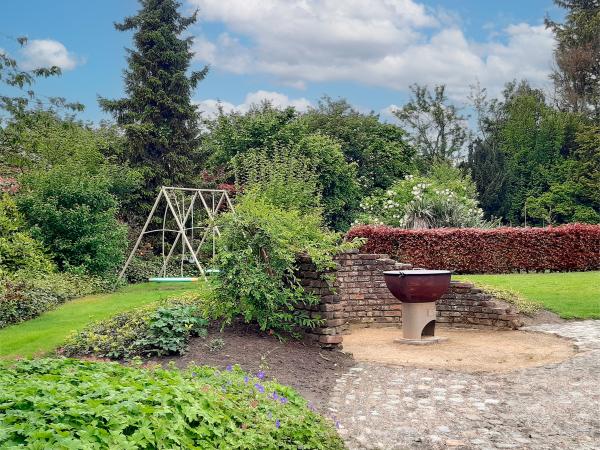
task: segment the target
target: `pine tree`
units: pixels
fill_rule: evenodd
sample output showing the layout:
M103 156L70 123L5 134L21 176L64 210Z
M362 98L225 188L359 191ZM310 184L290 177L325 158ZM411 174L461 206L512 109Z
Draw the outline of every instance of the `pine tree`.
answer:
M188 73L193 54L191 50L192 37L183 38L182 34L197 18L195 13L190 17L184 17L177 11L181 4L175 0L140 0L141 8L135 16L127 17L121 24L115 24L115 28L120 31L134 30L134 50L128 49L128 67L124 72L126 98L114 100L99 98L101 107L112 114L125 133L127 146L123 161L141 170L145 180L141 197L141 201L151 201L160 185L180 185L190 181L196 171L198 164L197 150L199 133L197 107L191 102L191 96L198 83L206 76L208 68Z
M500 212L503 204L506 187L506 179L507 175L504 158L504 153L498 149L496 143L491 139L486 140L476 139L469 146L469 151L467 161L464 167L468 168L475 183L478 191L481 207L486 214L486 218L491 218L500 216Z

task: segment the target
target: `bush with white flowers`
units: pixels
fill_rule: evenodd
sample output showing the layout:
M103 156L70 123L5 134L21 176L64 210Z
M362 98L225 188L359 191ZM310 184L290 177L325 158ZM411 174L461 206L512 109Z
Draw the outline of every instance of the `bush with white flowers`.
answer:
M445 165L435 165L427 175L409 175L393 184L388 190L364 199L361 204L362 212L355 224L378 224L413 229L447 227L491 227L496 225L496 221L485 221L483 212L478 204L475 185L469 176L461 173L458 169Z

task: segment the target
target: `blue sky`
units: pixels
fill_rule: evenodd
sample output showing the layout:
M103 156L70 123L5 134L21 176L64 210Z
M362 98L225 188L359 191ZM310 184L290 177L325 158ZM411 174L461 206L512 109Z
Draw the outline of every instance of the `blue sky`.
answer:
M465 102L470 85L477 80L493 94L498 94L504 82L514 78L527 78L540 87L548 87L547 76L551 67L553 37L542 25L544 16L561 17L562 13L550 0L505 0L501 1L461 0L181 0L185 11L199 8L201 21L189 31L196 37L196 68L208 62L212 69L193 97L207 113L213 112L218 99L227 108L245 109L250 103L267 98L280 105L294 105L302 109L314 104L322 94L346 98L358 108L386 113L393 105L401 105L407 98L408 86L414 82L429 84L445 83L453 100L460 104ZM95 121L108 117L98 109L97 95L113 98L122 95L122 71L125 66L125 47L131 46L131 33L116 32L112 23L136 12L138 5L135 0L31 0L27 1L3 0L0 18L0 47L31 68L44 62L63 66L63 77L40 81L36 89L40 94L66 97L86 104L82 118ZM19 49L11 38L23 35L31 39L28 49Z

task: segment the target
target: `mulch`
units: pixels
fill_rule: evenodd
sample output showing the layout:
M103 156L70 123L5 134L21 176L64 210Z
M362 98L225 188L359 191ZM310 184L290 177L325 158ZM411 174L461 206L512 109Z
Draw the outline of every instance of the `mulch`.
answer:
M152 362L164 364L173 361L177 367L184 368L192 362L201 365L207 365L223 369L228 365L238 364L244 371L255 374L262 369L266 374L266 378L294 388L318 409L323 412L326 410L328 399L337 378L350 367L354 365L353 357L340 351L320 349L317 345L290 339L282 341L273 336L258 332L254 329L239 326L221 331L217 329L210 329L207 337L191 339L189 350L185 355L178 357L153 358ZM224 345L219 349L210 351L209 344L215 339L223 339Z

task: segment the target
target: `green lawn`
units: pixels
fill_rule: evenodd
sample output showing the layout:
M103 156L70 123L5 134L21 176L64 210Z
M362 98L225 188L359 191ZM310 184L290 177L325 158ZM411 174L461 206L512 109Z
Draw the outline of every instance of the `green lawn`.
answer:
M524 298L540 305L544 308L554 312L566 319L600 319L600 272L569 272L563 273L510 274L492 275L462 275L454 278L473 282L482 286L489 286L494 288L505 289L521 294Z
M128 286L113 293L88 296L70 301L34 319L25 322L0 329L0 358L28 357L48 353L57 348L72 331L79 330L89 323L98 320L103 319L120 312L128 310L177 294L199 288L198 283L144 283Z

